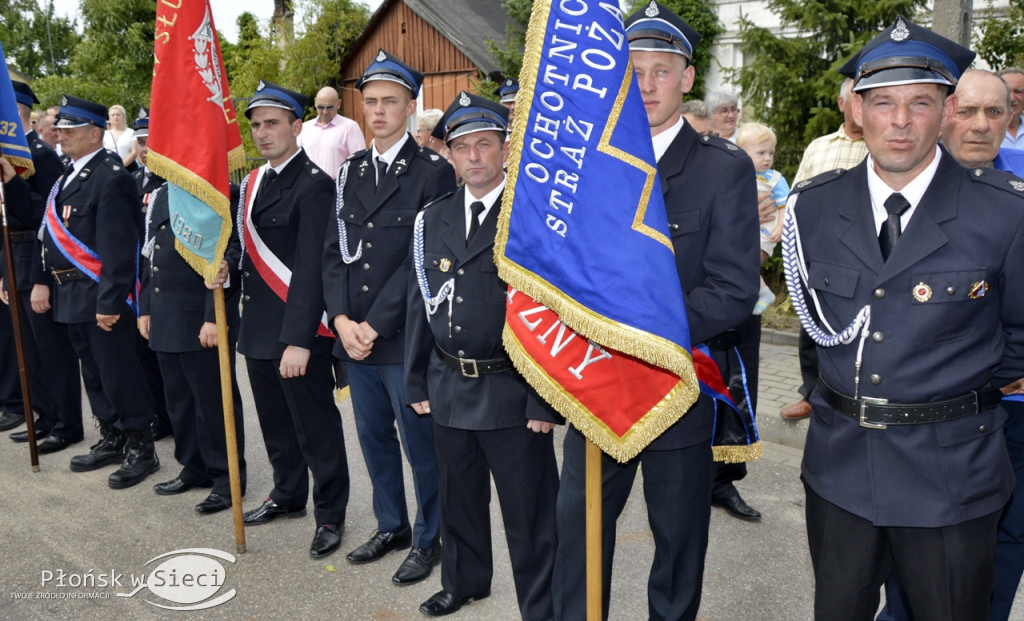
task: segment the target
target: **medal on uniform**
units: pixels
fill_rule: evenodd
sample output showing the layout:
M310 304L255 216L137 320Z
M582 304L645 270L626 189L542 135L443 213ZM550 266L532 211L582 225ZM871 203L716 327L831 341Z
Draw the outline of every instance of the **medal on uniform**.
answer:
M448 258L442 258L439 265L440 269L443 273L447 273L451 269L452 263Z
M972 285L968 295L970 299L977 299L985 296L987 292L988 285L986 281L982 280L973 284Z
M72 209L71 205L63 205L63 225L67 228L69 225L69 217Z
M916 301L923 303L928 301L932 295L932 290L930 286L920 281L913 289L913 296Z

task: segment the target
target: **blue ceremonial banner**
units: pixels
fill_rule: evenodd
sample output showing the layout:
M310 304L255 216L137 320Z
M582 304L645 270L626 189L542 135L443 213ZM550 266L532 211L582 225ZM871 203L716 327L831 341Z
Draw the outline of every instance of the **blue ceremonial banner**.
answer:
M495 251L500 275L512 287L504 343L517 368L544 397L605 452L625 462L686 413L698 395L682 289L678 277L647 116L634 74L618 1L537 0L531 18L511 140L508 176ZM585 338L566 336L565 326Z
M26 177L34 173L34 168L24 129L21 125L18 107L7 66L2 46L0 42L0 65L5 68L4 74L0 79L0 155L9 161L18 173Z

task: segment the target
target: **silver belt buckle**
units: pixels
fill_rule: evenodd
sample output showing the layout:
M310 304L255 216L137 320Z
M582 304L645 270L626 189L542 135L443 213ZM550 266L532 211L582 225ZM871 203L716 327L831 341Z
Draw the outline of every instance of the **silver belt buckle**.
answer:
M464 376L470 378L479 378L479 373L476 359L465 359L459 358L460 369L463 375Z
M860 427L883 430L887 429L887 425L883 423L877 423L866 420L866 406L871 405L888 405L888 399L867 397L860 398L859 421Z

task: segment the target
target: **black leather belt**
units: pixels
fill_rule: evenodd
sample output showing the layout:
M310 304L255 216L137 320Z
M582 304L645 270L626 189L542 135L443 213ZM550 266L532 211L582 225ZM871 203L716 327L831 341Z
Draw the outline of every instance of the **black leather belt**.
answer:
M86 278L86 275L76 268L72 268L64 270L58 270L51 267L50 271L56 284L61 285Z
M36 239L36 233L32 231L10 231L10 238L12 243L33 243Z
M507 357L483 360L481 359L471 359L455 357L446 352L435 341L434 348L440 359L448 366L461 372L464 377L475 378L481 375L503 371L513 367L511 360Z
M930 403L912 404L890 404L887 399L864 397L857 399L841 394L830 387L823 379L819 378L818 389L824 400L837 411L859 421L861 426L874 429L884 429L889 425L899 425L933 423L951 420L975 414L998 404L1002 398L1002 393L998 388L986 387L958 397Z

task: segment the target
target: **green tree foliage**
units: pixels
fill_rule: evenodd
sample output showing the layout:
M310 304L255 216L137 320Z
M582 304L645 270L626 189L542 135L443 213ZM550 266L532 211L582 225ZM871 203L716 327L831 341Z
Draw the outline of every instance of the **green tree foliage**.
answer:
M312 98L319 89L326 85L336 86L341 83L341 62L365 28L371 16L368 8L362 4L348 0L307 0L301 3L299 12L303 15L300 34L287 51L285 62L286 87L310 95L310 110L312 110Z
M1024 67L1024 0L1010 0L1007 15L1002 15L994 9L992 1L989 0L987 9L983 14L984 21L979 20L981 33L975 48L980 57L993 68L998 70L1010 66Z
M70 94L106 105L121 104L127 109L130 122L139 107L149 105L153 65L154 32L156 5L152 0L120 0L116 3L105 0L81 0L80 10L84 26L84 36L73 51L68 71L61 76L49 76L37 82L33 87L40 99L48 103L57 103L61 94Z
M75 20L56 16L52 0L42 8L36 0L0 0L0 40L3 44L6 60L31 79L52 75L60 75L68 69L71 53L81 37L75 32Z
M774 167L792 180L806 144L816 137L834 131L843 120L834 103L843 77L836 70L901 13L912 20L917 9L924 6L924 0L878 0L871 2L856 0L767 0L767 7L780 18L783 32L800 32L798 36L780 36L742 16L740 23L741 48L746 58L745 66L731 73L731 78L739 84L745 106L754 108L753 116L771 126L777 135L778 141Z

